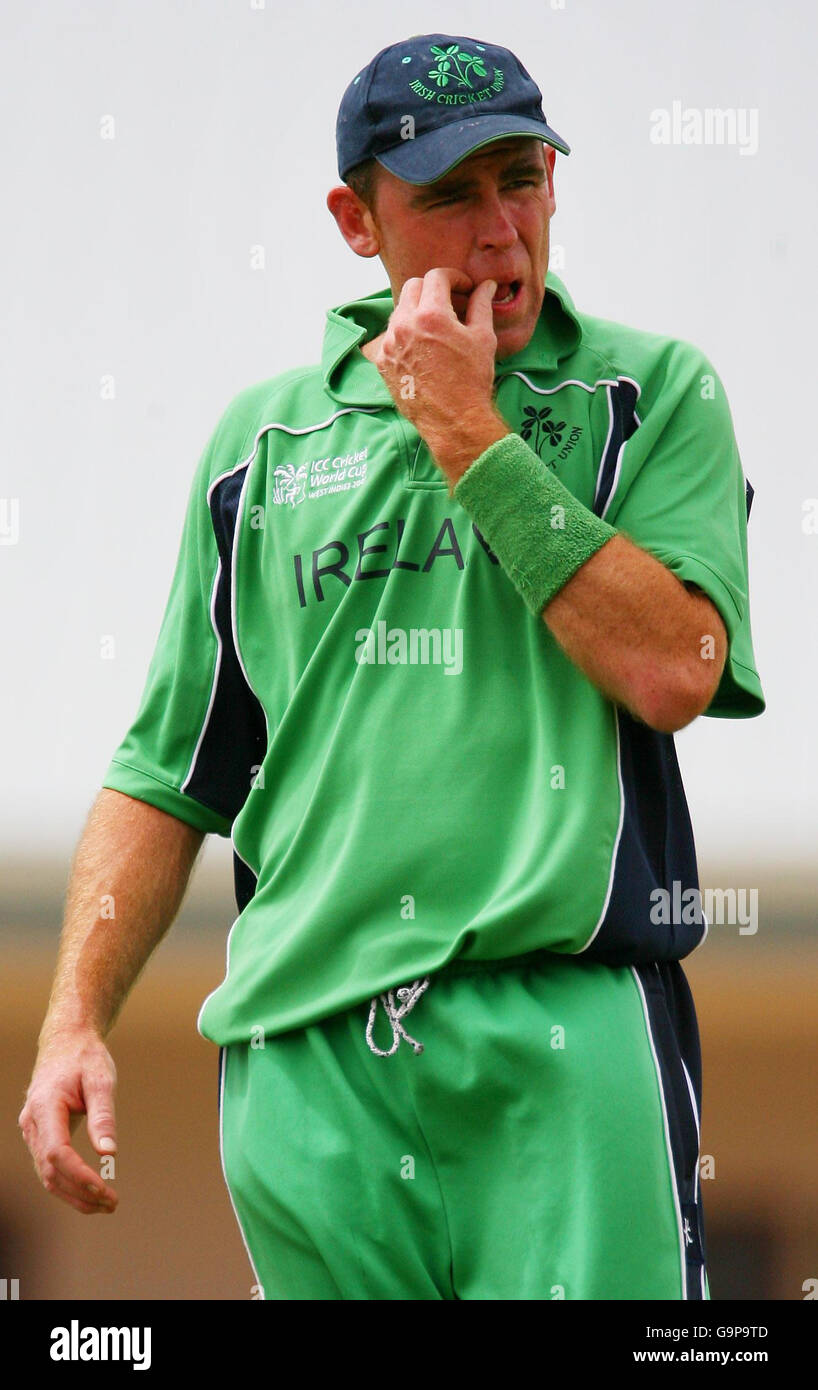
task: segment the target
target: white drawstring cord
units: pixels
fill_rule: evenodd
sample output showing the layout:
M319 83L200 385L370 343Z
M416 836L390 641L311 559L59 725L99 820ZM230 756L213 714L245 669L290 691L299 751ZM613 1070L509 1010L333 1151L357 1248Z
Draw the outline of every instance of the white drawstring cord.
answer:
M393 1055L398 1049L401 1038L410 1044L417 1055L424 1050L423 1045L409 1035L403 1027L402 1020L413 1008L430 983L430 977L426 976L423 980L417 980L410 986L403 986L374 997L371 1002L366 1034L366 1039L370 1049L376 1056L387 1057ZM383 1004L392 1029L393 1039L391 1048L387 1051L380 1050L373 1041L372 1034L379 998ZM395 992L402 1002L399 1006L394 999Z

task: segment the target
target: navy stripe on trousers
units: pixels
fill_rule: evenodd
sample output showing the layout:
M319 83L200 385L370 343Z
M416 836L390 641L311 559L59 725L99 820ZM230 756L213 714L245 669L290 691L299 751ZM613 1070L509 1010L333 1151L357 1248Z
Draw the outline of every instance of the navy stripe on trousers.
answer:
M691 990L678 961L632 966L644 992L650 1030L658 1064L660 1081L667 1116L672 1168L679 1201L684 1247L685 1285L683 1296L687 1301L703 1300L706 1256L699 1178L699 1117L701 1113L701 1056L698 1028Z

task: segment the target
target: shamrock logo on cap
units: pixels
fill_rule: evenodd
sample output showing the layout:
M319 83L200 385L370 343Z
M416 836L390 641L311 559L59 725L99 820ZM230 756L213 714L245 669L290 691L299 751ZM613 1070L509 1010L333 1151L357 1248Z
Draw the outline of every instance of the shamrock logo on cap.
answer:
M445 49L432 45L431 51L437 59L437 65L430 70L428 75L441 88L446 87L451 79L455 79L459 86L471 88L470 73L482 78L487 76L487 70L483 61L479 56L474 56L461 49L458 44L454 44Z

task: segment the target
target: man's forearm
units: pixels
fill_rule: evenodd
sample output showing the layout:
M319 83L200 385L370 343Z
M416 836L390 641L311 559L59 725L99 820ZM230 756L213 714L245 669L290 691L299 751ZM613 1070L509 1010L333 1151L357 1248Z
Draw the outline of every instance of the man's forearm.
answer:
M541 616L567 655L602 692L653 728L672 734L689 723L705 708L717 689L726 658L727 638L721 618L706 595L689 591L669 569L620 534L591 557L546 606Z
M108 1033L135 979L178 912L195 859L204 837L200 831L150 805L108 788L100 791L75 854L68 888L63 931L51 998L40 1038L41 1049L58 1035L90 1028L103 1037Z
M462 456L442 450L435 455L456 479L452 495L465 507L533 613L540 614L567 655L602 693L657 730L675 733L707 707L717 688L727 654L727 636L721 617L707 596L691 594L669 569L583 506L520 439L509 431L504 435L484 416L464 440L469 451L484 446L470 467L462 467Z

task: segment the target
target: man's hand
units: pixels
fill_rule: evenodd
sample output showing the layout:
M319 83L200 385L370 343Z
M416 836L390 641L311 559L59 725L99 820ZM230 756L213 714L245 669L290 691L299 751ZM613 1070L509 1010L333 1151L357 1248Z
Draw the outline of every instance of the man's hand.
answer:
M136 978L176 915L205 833L158 808L108 787L99 792L74 857L56 971L31 1083L18 1121L39 1177L46 1189L83 1213L115 1210L119 1197L71 1147L71 1131L86 1113L91 1144L100 1156L116 1153L113 1097L117 1072L104 1042ZM116 902L116 919L100 915L104 894Z
M114 1212L119 1197L80 1156L71 1145L71 1132L83 1113L87 1115L89 1139L99 1155L112 1155L116 1150L113 1097L116 1075L113 1059L97 1033L88 1030L61 1034L41 1047L24 1106L18 1121L39 1177L46 1189L82 1213Z
M430 269L423 278L407 279L373 359L401 413L413 424L453 486L468 467L490 444L510 433L509 427L495 409L492 400L497 345L491 303L498 285L492 280L483 281L475 288L469 276L452 267ZM462 323L452 305L451 290L472 291Z

